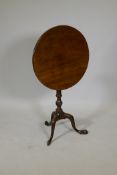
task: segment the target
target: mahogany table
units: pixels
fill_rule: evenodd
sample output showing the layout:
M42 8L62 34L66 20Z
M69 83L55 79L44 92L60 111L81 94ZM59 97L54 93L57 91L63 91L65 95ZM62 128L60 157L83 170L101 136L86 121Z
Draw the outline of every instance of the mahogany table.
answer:
M71 87L78 83L83 76L87 68L89 59L89 51L88 46L86 40L80 31L70 26L64 25L59 25L61 26L56 26L46 31L39 39L34 49L33 58L32 60L33 64L33 68L36 75L38 79L42 84L51 89L56 90L56 95L57 99L56 103L57 107L55 111L53 112L52 113L50 122L45 121L45 125L50 126L51 126L51 134L50 138L47 143L49 146L51 142L54 134L55 125L58 120L63 119L69 119L71 122L73 129L80 134L88 134L88 130L80 130L76 128L74 118L72 115L64 112L61 107L62 106L61 95L62 97L61 91Z

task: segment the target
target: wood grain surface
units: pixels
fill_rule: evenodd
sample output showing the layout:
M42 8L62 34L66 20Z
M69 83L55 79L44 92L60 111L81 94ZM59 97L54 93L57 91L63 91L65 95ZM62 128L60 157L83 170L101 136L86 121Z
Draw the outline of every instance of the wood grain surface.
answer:
M61 90L69 88L76 84L82 77L86 71L89 59L89 51L88 46L86 40L82 34L81 33L81 32L70 26L62 25L58 26L56 26L50 29L43 34L39 39L35 47L33 55L33 65L34 71L39 81L47 87L51 89L57 90Z

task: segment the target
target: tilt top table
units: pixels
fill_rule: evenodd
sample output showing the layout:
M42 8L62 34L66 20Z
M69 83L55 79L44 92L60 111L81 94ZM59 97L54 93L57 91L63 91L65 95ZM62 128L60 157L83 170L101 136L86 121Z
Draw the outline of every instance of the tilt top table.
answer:
M57 107L55 111L51 113L51 121L49 122L45 121L45 125L49 126L50 124L51 128L51 134L50 138L47 143L49 146L51 142L54 134L55 125L58 120L63 119L69 119L71 122L73 129L80 134L88 134L88 130L78 130L75 125L74 117L70 114L64 112L61 107L62 105L61 97L62 97L61 91L71 87L78 83L83 76L87 68L89 59L89 51L88 46L86 40L80 31L70 26L64 25L59 25L61 26L56 26L50 29L43 34L42 35L37 42L37 43L34 49L33 57L32 61L33 63L33 67L35 74L40 82L47 87L53 90L56 90L56 95L57 99L56 103Z

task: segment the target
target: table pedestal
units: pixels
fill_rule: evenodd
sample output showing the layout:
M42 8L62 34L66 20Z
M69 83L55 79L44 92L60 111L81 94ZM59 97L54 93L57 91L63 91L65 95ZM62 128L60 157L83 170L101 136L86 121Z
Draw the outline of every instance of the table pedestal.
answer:
M47 142L47 145L50 145L54 134L55 126L57 121L63 119L69 119L74 130L80 134L88 134L88 131L86 130L78 130L75 125L74 117L70 114L63 112L62 107L61 109L62 104L61 97L62 97L61 90L57 90L56 93L57 100L56 103L57 107L55 111L53 113L52 111L51 120L50 122L46 121L45 120L45 125L47 126L51 126L51 134L50 138Z

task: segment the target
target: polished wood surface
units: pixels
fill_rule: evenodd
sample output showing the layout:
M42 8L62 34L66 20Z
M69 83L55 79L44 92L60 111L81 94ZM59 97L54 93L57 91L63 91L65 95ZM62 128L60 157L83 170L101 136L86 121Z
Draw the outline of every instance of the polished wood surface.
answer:
M88 131L84 129L82 130L77 129L75 124L74 117L70 114L64 112L61 106L62 106L62 101L61 99L62 95L61 90L63 90L69 88L74 85L81 79L85 72L86 71L89 59L89 51L88 46L86 40L82 34L79 31L72 27L64 25L60 25L62 26L57 26L50 29L43 34L38 41L35 47L33 55L33 65L34 71L38 79L46 86L51 89L57 90L56 91L56 95L57 99L56 103L57 107L55 111L53 112L52 113L50 122L46 121L45 120L45 125L50 126L51 126L51 134L49 140L47 141L47 145L50 145L53 139L56 122L62 119L69 119L74 130L80 134L88 134Z
M51 89L60 90L66 89L69 88L74 85L81 79L85 72L87 68L89 57L89 51L88 46L86 40L83 35L79 31L72 27L64 25L60 25L62 26L57 26L50 29L43 34L38 41L35 47L33 55L33 65L34 71L38 79L39 80L46 86Z

